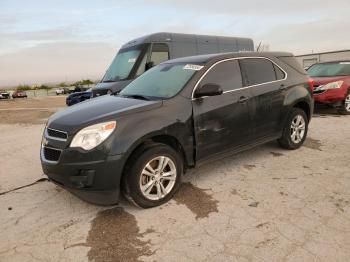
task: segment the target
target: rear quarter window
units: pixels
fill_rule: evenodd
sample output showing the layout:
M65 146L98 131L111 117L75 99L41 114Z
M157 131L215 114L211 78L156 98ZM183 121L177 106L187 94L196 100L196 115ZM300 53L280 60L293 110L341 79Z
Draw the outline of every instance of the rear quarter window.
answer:
M277 58L298 72L302 74L307 75L307 73L299 62L294 57L288 56L290 57L279 57Z

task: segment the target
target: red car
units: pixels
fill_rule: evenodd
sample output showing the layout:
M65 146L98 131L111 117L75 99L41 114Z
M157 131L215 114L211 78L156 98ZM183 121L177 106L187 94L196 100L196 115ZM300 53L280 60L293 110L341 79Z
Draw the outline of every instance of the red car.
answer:
M314 95L315 103L329 105L338 109L339 113L344 114L350 114L350 60L348 61L335 61L331 62L319 63L312 65L308 70L308 74L313 78L314 82Z
M12 95L12 98L27 98L27 95L25 91L17 90L18 91L14 91Z

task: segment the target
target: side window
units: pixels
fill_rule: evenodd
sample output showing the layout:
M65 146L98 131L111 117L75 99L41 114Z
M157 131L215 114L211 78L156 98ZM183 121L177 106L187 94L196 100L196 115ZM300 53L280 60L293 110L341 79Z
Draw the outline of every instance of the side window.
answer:
M276 75L274 67L274 64L270 61L266 59L256 58L248 58L246 59L241 59L240 62L241 65L244 70L245 78L244 76L245 80L244 86L248 86L266 83L268 82L275 81L276 79Z
M281 80L285 78L285 74L279 67L274 64L273 64L277 80Z
M202 86L206 84L216 84L220 85L223 91L228 91L240 88L242 87L242 81L239 64L236 59L231 61L228 61L220 63L213 67L202 80L200 85Z
M154 65L157 65L165 61L169 60L169 50L168 45L164 44L157 43L152 45L152 51L150 61L154 62Z

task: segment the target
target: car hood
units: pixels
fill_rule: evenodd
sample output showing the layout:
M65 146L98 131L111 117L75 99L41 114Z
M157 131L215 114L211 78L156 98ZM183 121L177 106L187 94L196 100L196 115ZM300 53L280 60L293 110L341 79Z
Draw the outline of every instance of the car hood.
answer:
M348 76L335 76L333 77L311 77L314 81L315 86L318 86L327 84L332 82L341 81L341 80L344 81L350 79L350 77Z
M127 114L131 114L142 111L150 110L162 106L162 100L153 101L149 101L127 98L110 95L106 95L101 97L86 101L72 106L54 114L49 118L48 125L51 128L67 132L68 134L72 134L89 125L111 120L115 119L119 116Z

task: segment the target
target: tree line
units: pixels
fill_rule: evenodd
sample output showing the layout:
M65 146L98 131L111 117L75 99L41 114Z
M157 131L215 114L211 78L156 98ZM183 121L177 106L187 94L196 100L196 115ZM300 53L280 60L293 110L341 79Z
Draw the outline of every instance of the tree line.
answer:
M18 85L18 86L14 89L23 91L32 90L41 90L39 89L45 90L55 88L61 87L60 88L68 87L66 88L74 86L75 87L86 86L91 85L97 83L95 82L94 82L89 79L84 79L70 84L65 82L62 82L57 85L51 85L43 84L36 86L32 86L25 84Z

